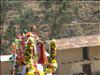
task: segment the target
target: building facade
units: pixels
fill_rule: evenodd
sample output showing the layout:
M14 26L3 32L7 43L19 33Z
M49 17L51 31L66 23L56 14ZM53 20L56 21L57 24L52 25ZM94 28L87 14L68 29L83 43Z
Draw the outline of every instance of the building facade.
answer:
M78 75L80 72L80 74L83 73L86 75L100 75L100 65L99 67L100 63L100 35L93 35L89 36L85 36L77 37L62 39L57 40L57 47L58 49L57 54L58 66L57 75Z

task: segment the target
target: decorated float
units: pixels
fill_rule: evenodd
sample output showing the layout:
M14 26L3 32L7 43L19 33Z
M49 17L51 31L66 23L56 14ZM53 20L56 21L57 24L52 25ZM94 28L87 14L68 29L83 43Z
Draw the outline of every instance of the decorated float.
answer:
M12 75L54 75L56 72L57 67L56 52L56 46L54 38L53 40L52 40L47 44L49 44L49 48L48 49L50 50L46 50L44 42L40 39L36 33L30 32L26 32L28 33L19 33L16 37L13 43L12 44L11 48L12 50L12 56L13 60L11 59L13 63L11 64L13 65L12 70Z

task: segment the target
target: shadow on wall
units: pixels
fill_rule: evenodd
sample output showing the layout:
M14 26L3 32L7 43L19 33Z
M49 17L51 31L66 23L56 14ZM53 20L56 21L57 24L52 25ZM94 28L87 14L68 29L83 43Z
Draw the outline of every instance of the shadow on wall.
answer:
M96 72L92 75L100 75L100 72Z

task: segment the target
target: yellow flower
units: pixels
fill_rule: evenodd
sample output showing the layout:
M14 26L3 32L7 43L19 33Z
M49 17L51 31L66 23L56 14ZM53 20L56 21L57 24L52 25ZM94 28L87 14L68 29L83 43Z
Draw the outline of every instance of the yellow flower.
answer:
M32 45L31 47L30 45L30 49L33 49Z
M54 63L57 63L57 61L55 59L50 62Z
M45 75L44 72L41 72L40 75Z
M55 42L54 43L57 41L54 39L53 38L51 42Z
M36 68L32 66L32 69L36 71Z
M45 73L52 73L52 69L50 68L46 68Z
M35 71L30 71L25 74L27 75L35 75L34 72Z
M56 56L56 53L54 53L50 55L55 56Z

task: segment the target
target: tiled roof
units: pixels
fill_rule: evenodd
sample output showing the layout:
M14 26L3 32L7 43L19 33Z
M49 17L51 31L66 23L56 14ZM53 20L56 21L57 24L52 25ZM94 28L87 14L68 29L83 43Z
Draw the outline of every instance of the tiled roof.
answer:
M89 46L87 47L94 46L99 46L100 44L100 34L96 34L96 35L82 36L76 37L67 38L57 39L56 41L57 49L60 50L74 48L85 47Z

